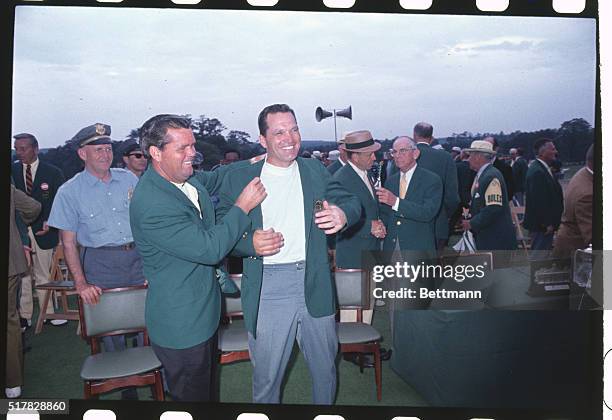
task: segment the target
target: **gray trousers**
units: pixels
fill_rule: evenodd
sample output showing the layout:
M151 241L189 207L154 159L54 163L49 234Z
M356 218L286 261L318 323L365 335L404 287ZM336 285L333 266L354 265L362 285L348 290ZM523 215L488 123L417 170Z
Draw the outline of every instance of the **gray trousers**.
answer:
M338 349L338 339L334 315L318 318L311 317L306 307L304 292L305 263L294 263L271 265L264 265L262 284L256 331L256 340L249 332L249 351L253 369L253 402L258 403L280 403L280 390L286 367L296 338L301 351L306 361L312 380L313 404L332 404L335 396L337 379L335 362Z

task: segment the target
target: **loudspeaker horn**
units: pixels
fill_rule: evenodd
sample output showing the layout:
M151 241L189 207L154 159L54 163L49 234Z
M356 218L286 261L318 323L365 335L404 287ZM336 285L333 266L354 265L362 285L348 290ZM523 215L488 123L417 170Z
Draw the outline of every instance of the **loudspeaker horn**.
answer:
M349 107L342 110L336 111L336 115L340 117L344 117L350 119L352 119L352 108L350 105Z
M315 117L317 122L319 122L324 119L332 116L334 114L333 113L326 110L322 109L322 107L317 107L315 113Z

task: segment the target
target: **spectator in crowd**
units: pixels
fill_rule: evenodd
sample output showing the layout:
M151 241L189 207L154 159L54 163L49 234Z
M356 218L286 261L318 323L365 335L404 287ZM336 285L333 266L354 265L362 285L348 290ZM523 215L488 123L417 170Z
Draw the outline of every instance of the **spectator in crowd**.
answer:
M345 138L345 142L339 146L347 152L348 164L341 168L334 174L333 179L340 183L344 189L354 195L360 202L361 212L359 221L349 228L336 234L336 267L342 269L360 269L365 268L362 264L362 251L381 251L381 239L385 238L386 230L380 218L378 201L375 195L374 187L369 177L368 172L375 160L375 153L382 146L377 142L373 142L371 132L364 130L348 133ZM355 321L355 311L341 311L341 317L343 321ZM371 308L362 312L364 322L371 324L373 310ZM349 314L352 318L348 318Z
M525 180L528 168L528 164L524 156L524 151L521 147L509 149L512 160L511 164L514 183L514 198L519 206L523 206L524 202Z
M241 160L241 155L239 151L235 149L227 149L224 154L224 158L220 164L227 165Z
M420 122L415 125L414 130L414 140L417 144L419 152L418 163L420 167L428 170L438 175L442 181L443 185L443 201L441 206L436 212L436 238L438 250L442 250L448 241L449 235L449 220L456 210L460 202L458 191L457 170L454 162L449 154L442 150L437 150L430 147L433 140L433 129L432 125L425 122Z
M29 245L32 249L32 266L30 272L22 278L20 303L19 308L22 329L26 329L31 326L33 313L33 286L48 283L53 257L53 251L59 241L57 229L48 226L48 219L56 193L64 181L64 176L60 169L39 159L39 152L38 141L34 135L27 133L22 133L14 136L14 145L18 161L13 163L11 171L16 188L24 192L42 204L42 210L38 216L27 228L29 239ZM43 307L45 291L37 291L39 310ZM49 320L52 325L58 326L67 324L67 320L63 319ZM54 313L53 305L47 305L47 314Z
M152 161L135 190L130 209L130 218L135 240L142 255L149 288L147 298L145 320L154 351L164 367L169 392L174 401L211 401L216 396L214 370L217 354L217 330L220 317L221 299L215 268L251 225L247 214L266 197L260 179L255 178L242 189L219 224L215 224L215 213L208 192L215 192L229 166L210 172L198 172L193 177L192 160L195 155L195 139L188 120L180 116L163 114L152 117L144 123L140 131L143 150Z
M559 230L554 240L553 257L560 258L568 258L572 257L575 250L587 248L592 242L593 194L593 179L594 157L593 145L591 145L586 154L586 166L580 169L572 178L566 188L564 194L564 209Z
M558 153L552 139L542 138L535 141L533 148L537 159L530 164L526 175L525 190L526 207L523 225L530 233L532 251L546 251L552 248L554 234L560 224L563 211L563 194L561 186L553 174L550 167ZM534 258L546 257L547 252L533 254Z
M143 174L146 169L147 165L147 161L141 149L139 144L134 140L130 140L124 145L123 154L123 161L126 169L130 171L139 178Z
M484 140L475 140L466 151L469 152L469 163L471 168L476 174L472 187L472 195L470 209L470 219L463 220L463 229L473 232L476 248L483 251L496 250L516 250L516 235L511 216L507 191L503 176L499 170L493 166L492 162L495 154L492 143ZM495 255L495 262L507 261L506 255Z
M17 308L17 297L20 284L21 276L28 271L28 264L19 232L15 220L17 211L26 223L30 224L36 219L41 210L41 204L11 184L9 214L9 250L7 294L7 324L6 347L6 383L5 394L7 398L20 398L23 384L23 362L22 339Z
M81 129L71 140L78 146L77 154L84 163L85 169L61 186L57 193L48 222L49 226L59 229L67 265L74 280L76 289L84 304L98 304L102 289L145 284L145 279L142 268L142 261L134 243L130 226L129 209L131 198L139 178L126 169L110 168L113 160L112 141L110 137L111 129L109 125L98 123ZM125 336L103 337L106 352L125 349ZM138 398L134 388L122 392L122 397L126 399Z
M469 162L469 153L463 149L459 156L460 159L456 162L458 185L458 189L460 200L460 204L450 221L450 230L455 227L465 210L469 209L471 198L471 189L476 173L475 171L471 169Z
M386 150L383 155L383 159L380 166L381 176L381 185L385 185L386 180L388 179L399 171L389 150Z
M401 261L416 265L425 262L435 256L437 250L436 229L436 216L442 203L444 187L439 176L421 166L418 162L420 151L414 141L408 136L400 136L394 142L391 151L398 172L386 180L383 188L378 188L376 193L381 206L381 215L387 231L383 244L385 255L392 255L391 261L385 263L391 265ZM403 301L389 298L386 303L390 318L391 336L394 334L393 313L397 310L424 308L429 304L429 300L420 299ZM415 291L421 287L426 287L427 280L420 278L407 280L393 278L385 280L385 287L389 290L401 290L405 287Z
M514 185L513 172L511 167L506 163L502 160L497 157L497 155L493 155L492 165L499 170L504 178L504 181L508 192L507 199L511 201L514 196L515 189ZM499 145L495 137L489 136L482 139L492 144L493 150L497 153L499 149Z
M458 162L462 159L460 159L461 152L461 148L457 146L453 146L451 150L451 155L452 159L456 162Z
M346 155L346 151L339 147L338 151L340 156L326 168L332 175L339 169L347 164L348 159ZM338 140L338 144L339 146L344 143L344 139L346 135L344 132L341 139Z
M338 346L335 319L334 289L331 276L325 237L359 220L360 208L358 200L341 186L318 160L298 158L301 138L294 111L286 104L275 104L264 108L259 115L260 142L267 150L266 159L239 171L231 171L226 177L220 195L219 213L221 217L230 210L237 194L252 178L260 176L268 195L261 205L250 212L251 228L238 242L233 252L243 257L243 280L242 299L253 371L253 401L257 403L279 403L281 385L296 337L312 378L313 404L332 404L335 396L337 379L335 362ZM292 202L287 206L288 196Z
M419 157L420 149L409 136L400 136L394 142L391 151L398 172L386 180L384 188L377 189L376 194L380 203L384 205L380 208L384 224L387 230L383 245L383 251L405 250L412 251L436 251L437 245L435 234L436 216L442 203L444 187L439 176L421 166Z
M314 150L311 157L314 158L319 159L317 160L322 161L322 153L320 151L316 150Z

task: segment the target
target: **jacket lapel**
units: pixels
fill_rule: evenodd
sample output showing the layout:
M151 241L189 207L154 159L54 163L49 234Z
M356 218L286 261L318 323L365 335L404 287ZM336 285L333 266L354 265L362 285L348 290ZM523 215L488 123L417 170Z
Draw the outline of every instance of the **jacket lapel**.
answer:
M308 169L300 157L297 160L303 196L305 232L307 245L309 241L310 232L313 221L314 202L317 198L324 201L325 197L314 197L314 193L312 190L310 182L304 182L304 180L310 179L308 175Z
M23 191L25 191L25 187L23 171L23 166L20 162L14 165L15 170L13 173L13 178L16 189L17 188Z

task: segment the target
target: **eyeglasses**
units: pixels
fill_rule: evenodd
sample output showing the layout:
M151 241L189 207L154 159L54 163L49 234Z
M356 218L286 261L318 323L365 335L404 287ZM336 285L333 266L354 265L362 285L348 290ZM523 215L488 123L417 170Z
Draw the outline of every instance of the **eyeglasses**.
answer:
M141 153L133 153L128 155L129 156L134 157L138 159L140 159L144 157L145 156Z
M391 156L402 155L403 155L410 151L415 150L415 148L413 147L411 148L403 148L398 150L392 149L389 152Z

